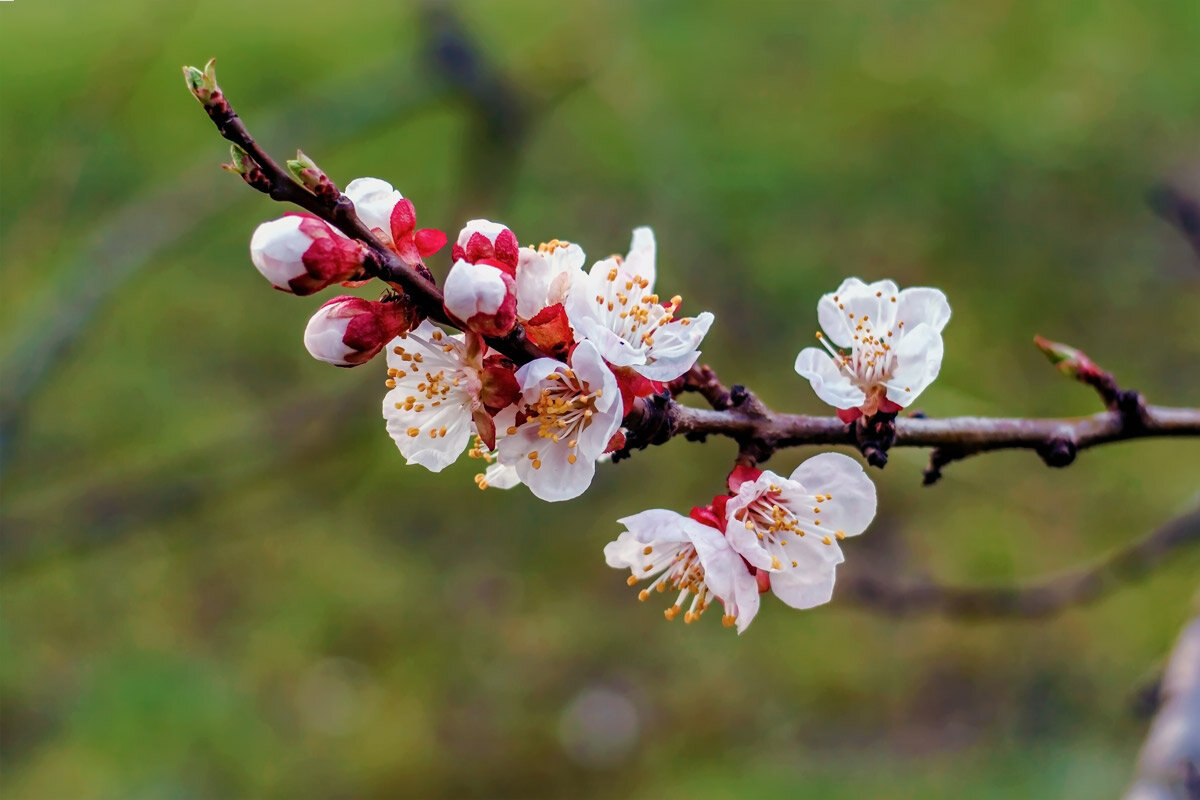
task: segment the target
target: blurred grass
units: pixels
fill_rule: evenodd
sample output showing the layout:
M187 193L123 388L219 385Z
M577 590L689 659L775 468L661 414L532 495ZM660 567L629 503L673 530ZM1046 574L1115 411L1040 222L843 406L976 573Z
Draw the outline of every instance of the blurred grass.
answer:
M491 61L536 103L585 80L533 120L509 185L485 186L464 166L474 122L461 101L438 95L419 56L425 23L410 6L378 2L305 7L279 2L36 4L19 0L0 9L2 348L10 376L29 328L98 274L115 276L160 224L180 227L87 321L19 421L3 486L0 761L5 797L742 797L757 792L805 797L1100 797L1125 783L1142 733L1130 701L1187 616L1200 558L1189 552L1143 583L1049 621L977 624L877 618L838 604L800 615L772 602L740 639L714 624L667 625L599 557L618 517L653 505L684 510L719 489L731 445L675 443L603 471L585 499L543 506L521 491L476 493L469 462L436 476L404 467L377 418L382 375L328 370L305 355L299 333L316 303L271 293L247 262L252 227L282 210L215 171L226 150L183 87L178 67L217 55L223 86L277 155L302 146L339 180L378 174L415 199L422 223L454 231L465 213L505 220L525 242L567 236L596 258L625 248L632 226L653 223L660 239L660 284L719 317L704 354L728 381L745 381L780 409L823 410L789 365L815 329L814 301L849 274L942 286L954 306L942 378L921 400L929 414L1089 414L1095 400L1048 369L1028 342L1035 331L1076 344L1158 403L1200 404L1199 271L1187 246L1145 209L1144 193L1159 180L1194 174L1200 161L1199 15L1193 1L770 4L733 11L724 3L466 2L454 7ZM882 511L870 533L849 547L848 562L959 582L1020 581L1094 557L1167 519L1197 497L1196 445L1146 441L1089 452L1067 471L1047 472L1030 454L1004 453L954 466L936 490L918 489L923 453L898 453L878 480ZM594 762L572 760L560 739L561 718L576 696L600 686L629 698L639 718L634 748ZM139 201L163 212L92 262L94 236ZM195 185L195 212L150 199ZM783 472L807 454L778 455Z

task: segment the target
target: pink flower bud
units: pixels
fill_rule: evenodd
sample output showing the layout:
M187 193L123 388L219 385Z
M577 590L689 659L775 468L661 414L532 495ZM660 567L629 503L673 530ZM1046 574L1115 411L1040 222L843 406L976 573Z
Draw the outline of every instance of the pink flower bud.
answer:
M519 254L518 240L511 230L502 224L483 219L470 220L460 233L456 242L452 249L452 256L456 261L464 260L470 263L476 263L483 260L491 260L497 262L496 266L506 271L510 276L515 275Z
M401 333L410 329L413 322L411 308L403 299L376 302L344 295L333 298L322 305L310 320L304 334L305 346L314 358L341 367L355 366L366 362L379 353L387 343Z
M315 216L304 214L290 214L282 218L261 224L254 232L250 243L251 260L259 271L278 289L299 295L308 295L349 279L359 272L367 252L365 245L346 237Z
M485 336L504 336L516 325L516 305L515 282L506 271L489 260L476 263L460 260L455 263L446 279L444 287L444 302L446 310L467 325L469 329Z

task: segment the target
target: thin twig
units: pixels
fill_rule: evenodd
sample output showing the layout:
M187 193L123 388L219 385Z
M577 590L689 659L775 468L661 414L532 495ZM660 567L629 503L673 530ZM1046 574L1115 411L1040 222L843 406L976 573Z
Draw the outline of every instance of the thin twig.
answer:
M974 587L947 586L932 582L900 584L882 575L850 576L839 583L837 594L838 600L848 600L873 611L896 617L922 613L936 613L955 618L1037 618L1055 614L1067 608L1092 602L1122 586L1145 575L1179 550L1200 544L1200 512L1199 508L1173 520L1112 554L1093 566L1076 569L1038 581L1018 586Z
M351 200L329 182L325 191L314 192L296 182L286 170L266 152L250 133L214 80L211 87L202 93L194 92L221 136L246 152L259 169L245 173L244 178L249 185L276 200L297 205L332 225L348 236L367 245L373 255L364 264L365 272L404 291L423 314L433 320L460 328L465 327L446 312L441 291L422 264L409 264L382 243L360 220ZM506 336L487 338L489 346L520 363L543 357L543 353L526 338L522 327L518 325Z

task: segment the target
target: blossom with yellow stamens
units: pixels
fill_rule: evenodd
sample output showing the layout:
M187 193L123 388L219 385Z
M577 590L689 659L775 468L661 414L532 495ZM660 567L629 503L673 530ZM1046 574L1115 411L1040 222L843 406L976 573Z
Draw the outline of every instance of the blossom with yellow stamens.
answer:
M765 470L755 480L742 482L726 505L727 537L731 546L752 566L770 574L769 587L788 606L804 609L828 602L832 595L836 566L844 560L838 541L862 533L874 517L877 503L875 487L856 460L838 453L823 453L806 460L787 479Z
M615 367L629 367L652 381L670 381L690 369L700 355L698 347L713 321L711 312L703 312L695 317L675 318L682 299L677 296L665 302L654 292L656 244L652 230L646 226L634 230L629 254L624 258L614 256L596 263L587 277L572 287L565 304L567 315L578 336L594 342L605 360Z
M871 416L879 412L894 412L909 405L939 374L943 353L942 331L951 316L945 295L935 288L915 287L900 291L890 279L867 284L857 278L849 278L833 293L824 295L818 303L818 318L824 333L815 334L824 348L808 347L800 352L794 365L797 372L809 381L819 398L839 409L839 416L848 423L861 415Z
M745 630L757 613L760 602L756 581L746 563L732 548L720 530L669 510L653 509L618 520L627 529L603 548L608 566L631 569L631 574L627 581L632 587L642 580L652 579L651 583L637 594L640 600L647 600L653 592L675 592L674 601L663 613L671 621L683 611L684 622L690 623L699 618L716 597L724 606L723 622L727 626L736 626L739 633Z
M426 319L420 326L392 340L388 350L388 391L383 402L383 414L390 434L409 464L419 464L436 473L454 462L467 446L473 433L495 442L495 427L492 416L515 400L518 391L515 376L485 353L481 340L473 335L449 335Z
M553 359L537 359L521 367L515 375L522 393L517 416L521 423L508 429L498 445L499 462L516 468L521 481L539 498L549 501L567 500L581 495L590 484L595 472L595 462L606 450L622 419L622 403L615 376L604 362L594 345L586 341L579 344L571 354L569 365Z

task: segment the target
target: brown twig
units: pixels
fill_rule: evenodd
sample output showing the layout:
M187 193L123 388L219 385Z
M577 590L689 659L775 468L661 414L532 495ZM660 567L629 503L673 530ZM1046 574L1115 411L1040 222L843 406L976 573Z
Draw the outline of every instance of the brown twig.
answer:
M1200 544L1200 512L1200 507L1169 522L1090 567L1082 568L1020 586L970 587L947 586L931 582L898 583L882 575L853 575L839 582L837 594L839 600L848 600L873 611L896 617L922 613L939 613L948 617L976 619L1017 617L1026 618L1044 617L1074 606L1092 602L1121 586L1143 576L1180 549Z
M1107 411L1084 417L1036 419L1022 418L953 417L937 419L914 417L896 418L894 447L933 447L954 455L954 459L1002 449L1034 449L1049 466L1066 466L1079 451L1106 443L1149 437L1200 436L1200 409L1146 406L1144 422L1132 427L1120 411ZM741 442L758 441L767 457L778 449L811 445L859 445L856 429L835 417L816 417L774 412L747 392L747 397L754 398L754 407L736 406L723 410L698 409L671 400L656 414L653 408L657 401L638 400L625 425L635 430L653 416L665 414L671 437L681 435L692 440L716 434Z

